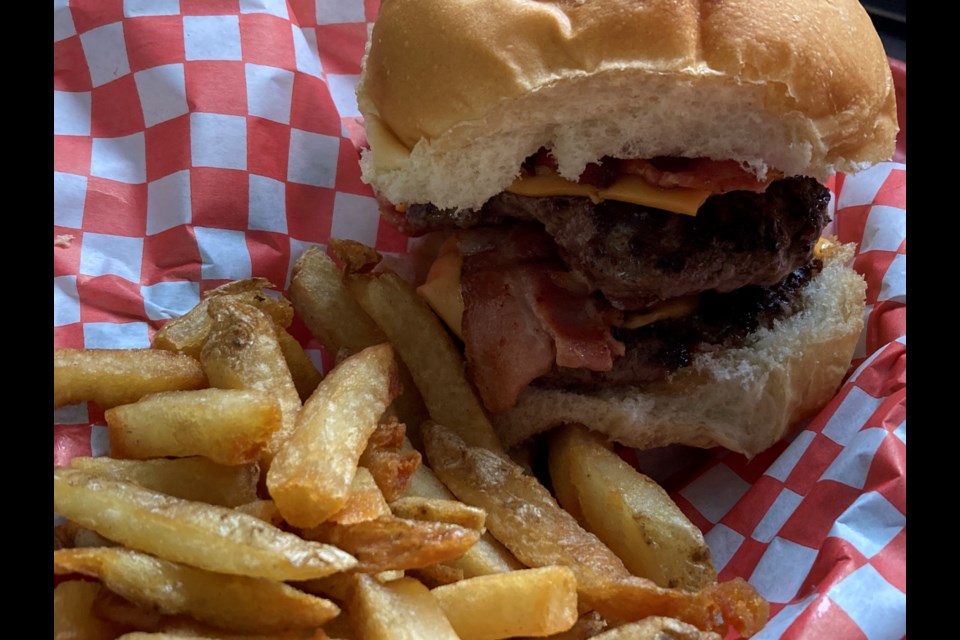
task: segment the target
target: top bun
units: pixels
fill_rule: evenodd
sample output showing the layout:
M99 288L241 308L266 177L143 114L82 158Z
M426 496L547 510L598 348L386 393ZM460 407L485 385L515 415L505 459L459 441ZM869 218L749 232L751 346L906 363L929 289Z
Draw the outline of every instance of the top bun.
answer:
M869 18L857 0L556 0L384 0L369 40L357 94L371 148L361 161L364 179L392 203L432 203L440 207L475 208L513 182L523 160L543 146L552 150L562 176L576 180L587 164L605 156L628 158L675 156L738 160L762 176L769 170L824 179L838 171L854 172L893 155L897 125L894 87L884 49Z

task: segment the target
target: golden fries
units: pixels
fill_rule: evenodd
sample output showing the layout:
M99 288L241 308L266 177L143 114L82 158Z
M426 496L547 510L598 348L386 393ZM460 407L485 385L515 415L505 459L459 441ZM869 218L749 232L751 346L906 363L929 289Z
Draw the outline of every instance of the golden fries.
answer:
M133 483L148 489L180 498L228 507L233 507L257 500L257 485L260 473L257 465L220 465L206 458L196 457L172 459L136 460L122 460L106 457L76 457L71 460L70 467L83 470L115 480Z
M256 500L236 506L234 509L239 512L249 515L268 523L278 528L284 526L284 521L280 513L273 500L266 499L262 500Z
M197 360L185 355L147 349L102 349L98 350L54 349L54 408L81 402L93 401L105 409L134 402L149 394L165 391L198 389L207 385L207 379Z
M718 585L703 538L662 489L624 463L598 437L574 426L550 434L548 459L556 500L529 471L543 468L540 448L526 448L527 472L505 454L463 370L463 357L415 290L391 271L375 271L381 256L358 243L332 241L331 246L346 266L346 276L319 248L305 252L294 268L290 302L264 293L269 282L255 278L222 286L157 334L153 349L116 352L55 351L55 404L91 400L104 405L113 458L74 458L68 468L54 468L54 510L68 521L54 530L54 573L88 575L101 583L69 581L55 591L55 633L75 628L88 637L140 639L177 637L380 640L413 638L483 640L518 637L716 640L730 627L748 637L766 622L767 604L741 579ZM323 378L288 331L294 308L341 361ZM409 444L406 417L431 466ZM424 399L431 415L450 424L420 423ZM404 374L411 382L401 395Z
M294 265L291 276L290 297L297 314L304 321L311 333L335 354L344 349L351 354L373 345L388 341L385 335L356 302L343 283L340 270L320 247L311 247L300 256Z
M59 584L54 590L53 599L53 628L55 640L65 640L69 638L88 640L112 640L124 631L124 627L114 622L96 617L91 610L96 596L103 588L100 584L81 580L69 580Z
M701 631L694 626L675 619L658 616L652 616L642 620L617 627L595 636L595 640L660 640L667 638L674 640L722 640L722 636L718 633Z
M389 516L347 525L333 524L321 526L310 531L321 540L344 550L357 558L359 564L356 570L365 573L377 573L382 571L416 569L457 558L475 544L480 535L480 531L446 523L411 520Z
M385 344L368 348L344 361L330 372L304 406L292 434L277 454L267 475L267 487L285 519L299 528L316 526L342 507L347 499L360 457L384 410L400 392L392 348Z
M355 577L355 584L346 605L357 637L364 640L458 640L458 636L443 613L439 605L425 586L412 578L403 578L384 584L369 576L360 574Z
M390 509L396 517L436 522L443 522L483 531L486 517L485 511L458 501L432 498L404 497L390 503Z
M618 558L593 535L583 530L569 514L561 509L553 498L535 478L526 475L518 465L487 450L468 446L453 432L435 424L424 430L426 450L431 467L441 480L463 501L486 510L488 527L495 537L506 545L524 564L532 567L558 565L574 567L581 594L589 599L590 588L597 582L604 582L610 577L628 577L629 573ZM546 531L553 532L548 536L542 535Z
M446 616L462 640L495 640L519 636L544 636L568 630L578 619L576 581L572 571L566 567L554 566L481 576L438 587L431 591Z
M256 462L261 452L281 423L280 405L265 392L240 389L204 389L202 390L165 392L148 396L132 404L118 406L105 412L110 440L111 454L121 459L141 459L169 457L203 456L223 465L240 465Z
M81 526L75 522L69 521L54 527L54 550L62 548L76 548L110 546L116 546L116 543L87 528Z
M352 483L347 501L342 508L327 519L326 523L347 524L353 524L391 515L391 509L370 472L365 467L358 467ZM313 539L311 535L304 535L307 539Z
M304 540L276 528L252 516L221 507L174 498L127 483L114 481L75 469L54 468L54 509L64 517L122 544L169 560L223 573L284 580L296 580L316 578L354 567L357 561L348 554L334 547Z
M310 396L322 380L322 376L308 356L298 341L283 328L276 327L278 342L301 401L305 402Z
M54 568L57 573L77 573L97 577L112 591L131 601L155 607L165 614L184 613L224 629L260 633L321 626L339 613L338 607L331 602L299 591L283 583L265 579L216 573L167 561L136 551L112 547L54 551Z
M236 634L217 630L208 626L197 623L184 623L178 622L161 625L163 631L149 632L137 631L118 636L117 640L181 640L185 638L192 638L196 640L331 640L329 636L321 629L301 631L279 632L267 634Z
M152 344L152 348L184 353L199 359L202 346L206 340L212 324L207 310L210 298L231 296L238 301L258 308L270 316L278 327L285 328L292 322L293 314L292 306L285 298L268 296L263 291L274 287L266 278L252 278L228 283L208 292L202 302L182 316L170 320L164 324L154 337Z
M461 500L487 510L488 529L529 567L561 565L570 567L576 576L579 594L585 604L609 618L634 621L654 614L675 617L709 631L731 625L745 637L756 633L767 620L767 604L744 581L733 581L709 587L696 593L661 588L651 581L631 575L619 558L596 537L581 528L574 518L560 507L546 489L514 463L488 450L468 446L452 431L433 423L424 430L427 457L434 471Z
M408 488L411 476L415 472L421 461L420 453L411 449L403 450L405 426L394 417L390 417L387 421L379 424L368 440L367 445L358 463L369 470L387 500L392 501L400 497Z
M596 535L619 556L629 571L635 575L651 579L660 586L695 591L712 584L717 580L710 553L701 532L680 510L666 492L650 478L636 471L606 446L602 436L579 425L569 425L551 433L548 459L554 490L561 505L587 529Z
M152 606L137 603L133 602L106 588L102 588L97 594L92 607L93 614L98 617L132 629L155 630L160 628L165 616L158 610Z
M274 432L263 453L262 462L267 466L283 443L293 432L301 406L300 398L279 344L273 322L261 311L230 296L209 298L208 310L213 324L201 351L200 360L212 386L227 389L247 389L261 391L271 396L279 403L281 412L281 427Z
M431 579L441 584L449 582L451 578L459 579L510 571L525 568L500 542L487 532L482 535L478 542L459 558L436 568L425 568ZM453 499L454 495L434 474L427 466L421 464L413 474L406 497L418 497L440 499Z
M379 327L358 304L344 283L341 271L320 247L312 247L303 253L294 265L291 276L290 297L297 314L301 317L313 336L318 339L340 360L365 348L387 342L387 337ZM403 422L415 428L428 417L422 398L407 368L402 362L398 362L399 374L404 393L395 400L391 408Z

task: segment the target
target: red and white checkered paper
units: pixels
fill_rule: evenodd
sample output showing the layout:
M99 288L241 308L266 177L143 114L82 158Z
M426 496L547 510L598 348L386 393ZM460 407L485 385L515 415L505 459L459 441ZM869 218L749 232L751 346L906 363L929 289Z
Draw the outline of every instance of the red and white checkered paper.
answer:
M338 237L357 239L390 254L404 254L408 241L380 218L371 190L360 181L355 140L362 139L354 93L368 25L376 16L376 0L54 0L54 347L147 347L156 328L195 305L205 291L233 279L262 275L285 288L292 263L307 246ZM738 455L712 451L668 485L679 504L704 531L722 580L743 575L772 603L772 619L759 638L900 638L906 633L905 149L897 160L832 182L836 232L843 241L860 243L855 266L868 280L866 324L851 375L834 400L792 439L749 461ZM54 464L63 464L73 456L105 453L107 444L101 416L81 405L54 411ZM321 349L300 324L294 330L314 356ZM905 65L896 76L905 82Z

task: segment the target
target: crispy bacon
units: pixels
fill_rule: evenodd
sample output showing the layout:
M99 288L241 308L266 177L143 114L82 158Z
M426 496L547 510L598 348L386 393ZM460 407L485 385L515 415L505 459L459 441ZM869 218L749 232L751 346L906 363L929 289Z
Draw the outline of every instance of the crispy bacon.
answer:
M500 412L513 406L522 390L532 381L550 371L555 358L552 340L533 310L526 302L528 293L536 287L536 275L528 270L501 268L475 270L470 268L468 257L465 261L461 285L465 306L462 325L466 356L471 377L486 407L493 412Z
M625 354L625 345L614 339L610 331L611 323L610 314L602 310L596 299L580 286L578 290L562 284L572 281L569 277L553 272L539 279L533 306L534 310L553 340L556 353L556 364L561 367L581 368L599 372L611 371L614 358Z
M520 393L529 383L558 366L604 371L612 369L615 357L624 355L625 347L610 334L611 319L582 284L572 279L553 255L544 252L553 246L543 232L527 225L516 225L505 240L493 245L486 243L482 234L465 234L460 244L464 256L460 287L464 298L463 334L467 360L471 376L487 408L493 412L506 410L515 404Z
M713 160L706 158L686 158L661 157L648 160L619 160L619 169L622 174L641 176L648 183L663 188L685 187L709 191L714 194L720 194L740 190L763 192L774 178L773 172L769 172L764 180L759 180L756 175L734 160Z
M595 163L589 163L577 181L603 188L608 186L619 177L625 175L637 175L652 185L664 188L684 187L709 191L715 195L740 190L763 192L773 179L780 176L770 171L763 181L740 163L733 160L714 160L707 158L661 157L649 159L620 159L605 157ZM541 149L524 163L524 172L530 174L557 170L557 163L547 150Z

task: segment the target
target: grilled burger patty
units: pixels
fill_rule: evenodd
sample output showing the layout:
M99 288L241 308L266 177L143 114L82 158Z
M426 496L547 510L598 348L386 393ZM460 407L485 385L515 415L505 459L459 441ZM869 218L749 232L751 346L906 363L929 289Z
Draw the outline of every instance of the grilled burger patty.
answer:
M438 229L467 228L515 219L540 221L559 247L560 256L573 271L620 309L637 309L655 301L710 290L726 292L748 285L772 286L810 261L814 245L828 221L829 190L812 178L799 177L776 180L762 193L739 191L709 197L696 216L687 216L633 204L609 200L596 204L584 197L527 197L505 192L490 199L481 209L451 211L424 204L409 206L403 224L404 230L414 236Z
M775 320L791 315L799 307L797 294L822 268L821 260L813 259L806 265L789 274L784 280L770 287L748 286L729 293L708 292L700 295L696 312L686 317L662 320L635 330L613 328L613 336L626 345L625 355L615 360L612 370L601 372L580 368L555 367L551 372L534 383L543 386L585 391L620 385L635 385L663 379L672 372L689 365L694 355L708 345L735 348L742 346L749 334L761 327L770 328Z

